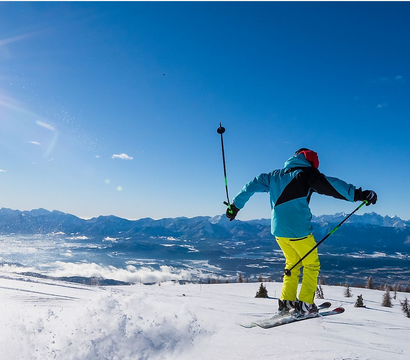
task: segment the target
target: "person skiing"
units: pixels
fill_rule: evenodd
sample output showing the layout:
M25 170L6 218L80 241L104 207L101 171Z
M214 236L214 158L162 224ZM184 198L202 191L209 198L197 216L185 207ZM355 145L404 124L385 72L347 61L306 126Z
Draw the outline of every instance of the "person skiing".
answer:
M246 184L243 188L235 197L225 213L231 222L255 192L268 192L270 196L271 212L271 231L282 251L285 258L285 269L289 269L293 266L316 245L311 222L312 215L309 206L310 199L313 192L348 201L367 201L366 205L375 204L377 200L377 194L372 190L363 190L334 177L325 176L318 170L319 162L317 153L307 148L301 148L290 158L284 163L284 168L261 174ZM314 301L320 267L320 262L316 248L294 268L290 275L284 277L282 290L280 295L278 313L283 314L292 312L297 317L302 317L308 314L319 312ZM297 291L302 265L303 273L301 288L297 298Z

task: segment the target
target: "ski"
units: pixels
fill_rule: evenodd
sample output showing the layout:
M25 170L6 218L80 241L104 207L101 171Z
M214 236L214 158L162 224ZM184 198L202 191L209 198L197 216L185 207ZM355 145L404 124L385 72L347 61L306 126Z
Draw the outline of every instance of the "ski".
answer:
M293 318L292 314L280 315L282 314L276 314L268 318L263 319L246 324L239 324L243 327L247 328L251 328L259 326L262 327L266 324L268 325L276 321L278 321L282 319ZM331 307L331 303L329 302L325 302L317 306L319 310L323 310L327 309Z
M290 316L285 318L279 319L270 322L264 321L266 322L255 322L256 325L262 328L267 329L296 322L317 318L334 315L341 314L345 311L345 309L341 307L339 307L332 310L330 310L313 314L298 318L293 316Z

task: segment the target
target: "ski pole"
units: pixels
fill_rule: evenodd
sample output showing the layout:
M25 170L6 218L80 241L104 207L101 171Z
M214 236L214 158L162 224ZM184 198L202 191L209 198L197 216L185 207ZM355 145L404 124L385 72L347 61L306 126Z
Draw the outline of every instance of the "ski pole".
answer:
M228 206L228 210L231 215L233 212L231 208L228 192L227 180L226 169L225 156L223 140L223 133L225 132L225 128L223 127L222 126L220 122L220 125L218 129L217 128L217 133L221 135L221 141L222 153L223 163L224 177L226 193L227 198L227 202L224 201L224 204Z
M300 263L313 251L331 235L351 216L357 211L364 205L368 203L368 201L364 200L360 205L343 220L332 230L319 242L307 253L295 264L289 269L284 269L284 274L287 276L291 276L291 271Z

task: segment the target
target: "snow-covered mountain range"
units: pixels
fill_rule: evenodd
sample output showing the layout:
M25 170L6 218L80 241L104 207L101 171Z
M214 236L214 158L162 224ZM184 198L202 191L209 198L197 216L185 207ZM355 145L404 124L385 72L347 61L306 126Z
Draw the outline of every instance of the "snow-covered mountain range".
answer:
M212 241L218 240L245 241L253 246L255 242L272 242L273 238L270 233L270 220L266 219L230 222L225 216L187 218L183 217L155 220L148 218L137 220L129 220L113 216L102 216L86 220L58 211L50 211L43 209L23 211L1 208L0 213L0 234L47 234L58 233L82 235L92 237L113 237L132 238L137 241L161 237L171 237L191 242L207 240ZM406 221L396 217L382 216L373 212L362 215L354 215L332 236L338 238L322 245L329 251L382 251L392 253L410 250L410 221ZM341 213L332 215L313 216L313 222L317 240L328 232L337 224L345 218L346 214Z
M101 216L90 219L82 219L73 215L54 210L37 209L28 211L24 211L0 208L0 233L5 234L9 233L30 234L58 232L73 233L79 232L90 235L115 235L120 232L129 235L143 235L164 236L173 235L193 237L220 238L227 237L229 232L232 236L243 236L247 235L261 237L266 235L260 230L270 226L270 219L243 221L236 220L231 222L223 215L212 217L203 216L190 218L182 217L155 220L148 218L137 220L129 220L114 216ZM403 220L396 216L382 216L373 212L360 215L353 215L347 223L351 225L358 225L390 228L404 230L410 229L410 221ZM334 215L313 216L312 221L321 227L338 223L346 217L346 213L339 213Z
M2 208L0 212L0 242L4 251L0 258L0 265L14 265L25 268L32 272L44 273L44 263L73 268L87 264L95 264L108 268L129 269L131 265L137 269L145 266L158 271L163 265L191 275L187 278L236 277L239 271L246 277L254 278L261 275L277 280L281 278L284 266L282 253L270 232L270 220L266 219L247 221L230 221L224 216L207 217L151 219L129 220L113 216L103 216L86 220L70 214L42 209L23 211ZM322 275L331 277L334 282L350 281L354 283L364 282L370 275L381 282L401 282L407 285L410 268L410 222L396 217L381 216L374 212L362 215L354 215L320 246ZM347 215L342 214L313 217L314 232L318 242ZM77 277L101 276L123 281L135 281L135 276L115 277L111 271L109 275L71 271L62 275Z

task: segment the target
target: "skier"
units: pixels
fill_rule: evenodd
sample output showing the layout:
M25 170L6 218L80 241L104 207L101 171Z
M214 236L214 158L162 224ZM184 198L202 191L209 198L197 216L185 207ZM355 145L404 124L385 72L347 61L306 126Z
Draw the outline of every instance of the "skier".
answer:
M254 193L259 192L266 192L270 193L271 215L271 230L285 257L286 263L285 268L289 269L294 265L315 246L316 242L312 233L311 214L309 202L313 192L348 201L367 201L367 205L377 203L377 194L371 190L363 190L336 178L326 176L318 170L319 160L316 152L306 148L301 148L289 159L285 163L284 168L261 174L245 185L232 201L231 209L227 209L226 216L232 221ZM297 317L301 317L318 312L314 299L320 266L317 249L315 249L300 263L295 267L290 276L284 277L278 310L279 314L293 313ZM297 291L301 269L303 265L303 272L302 283L298 299Z

